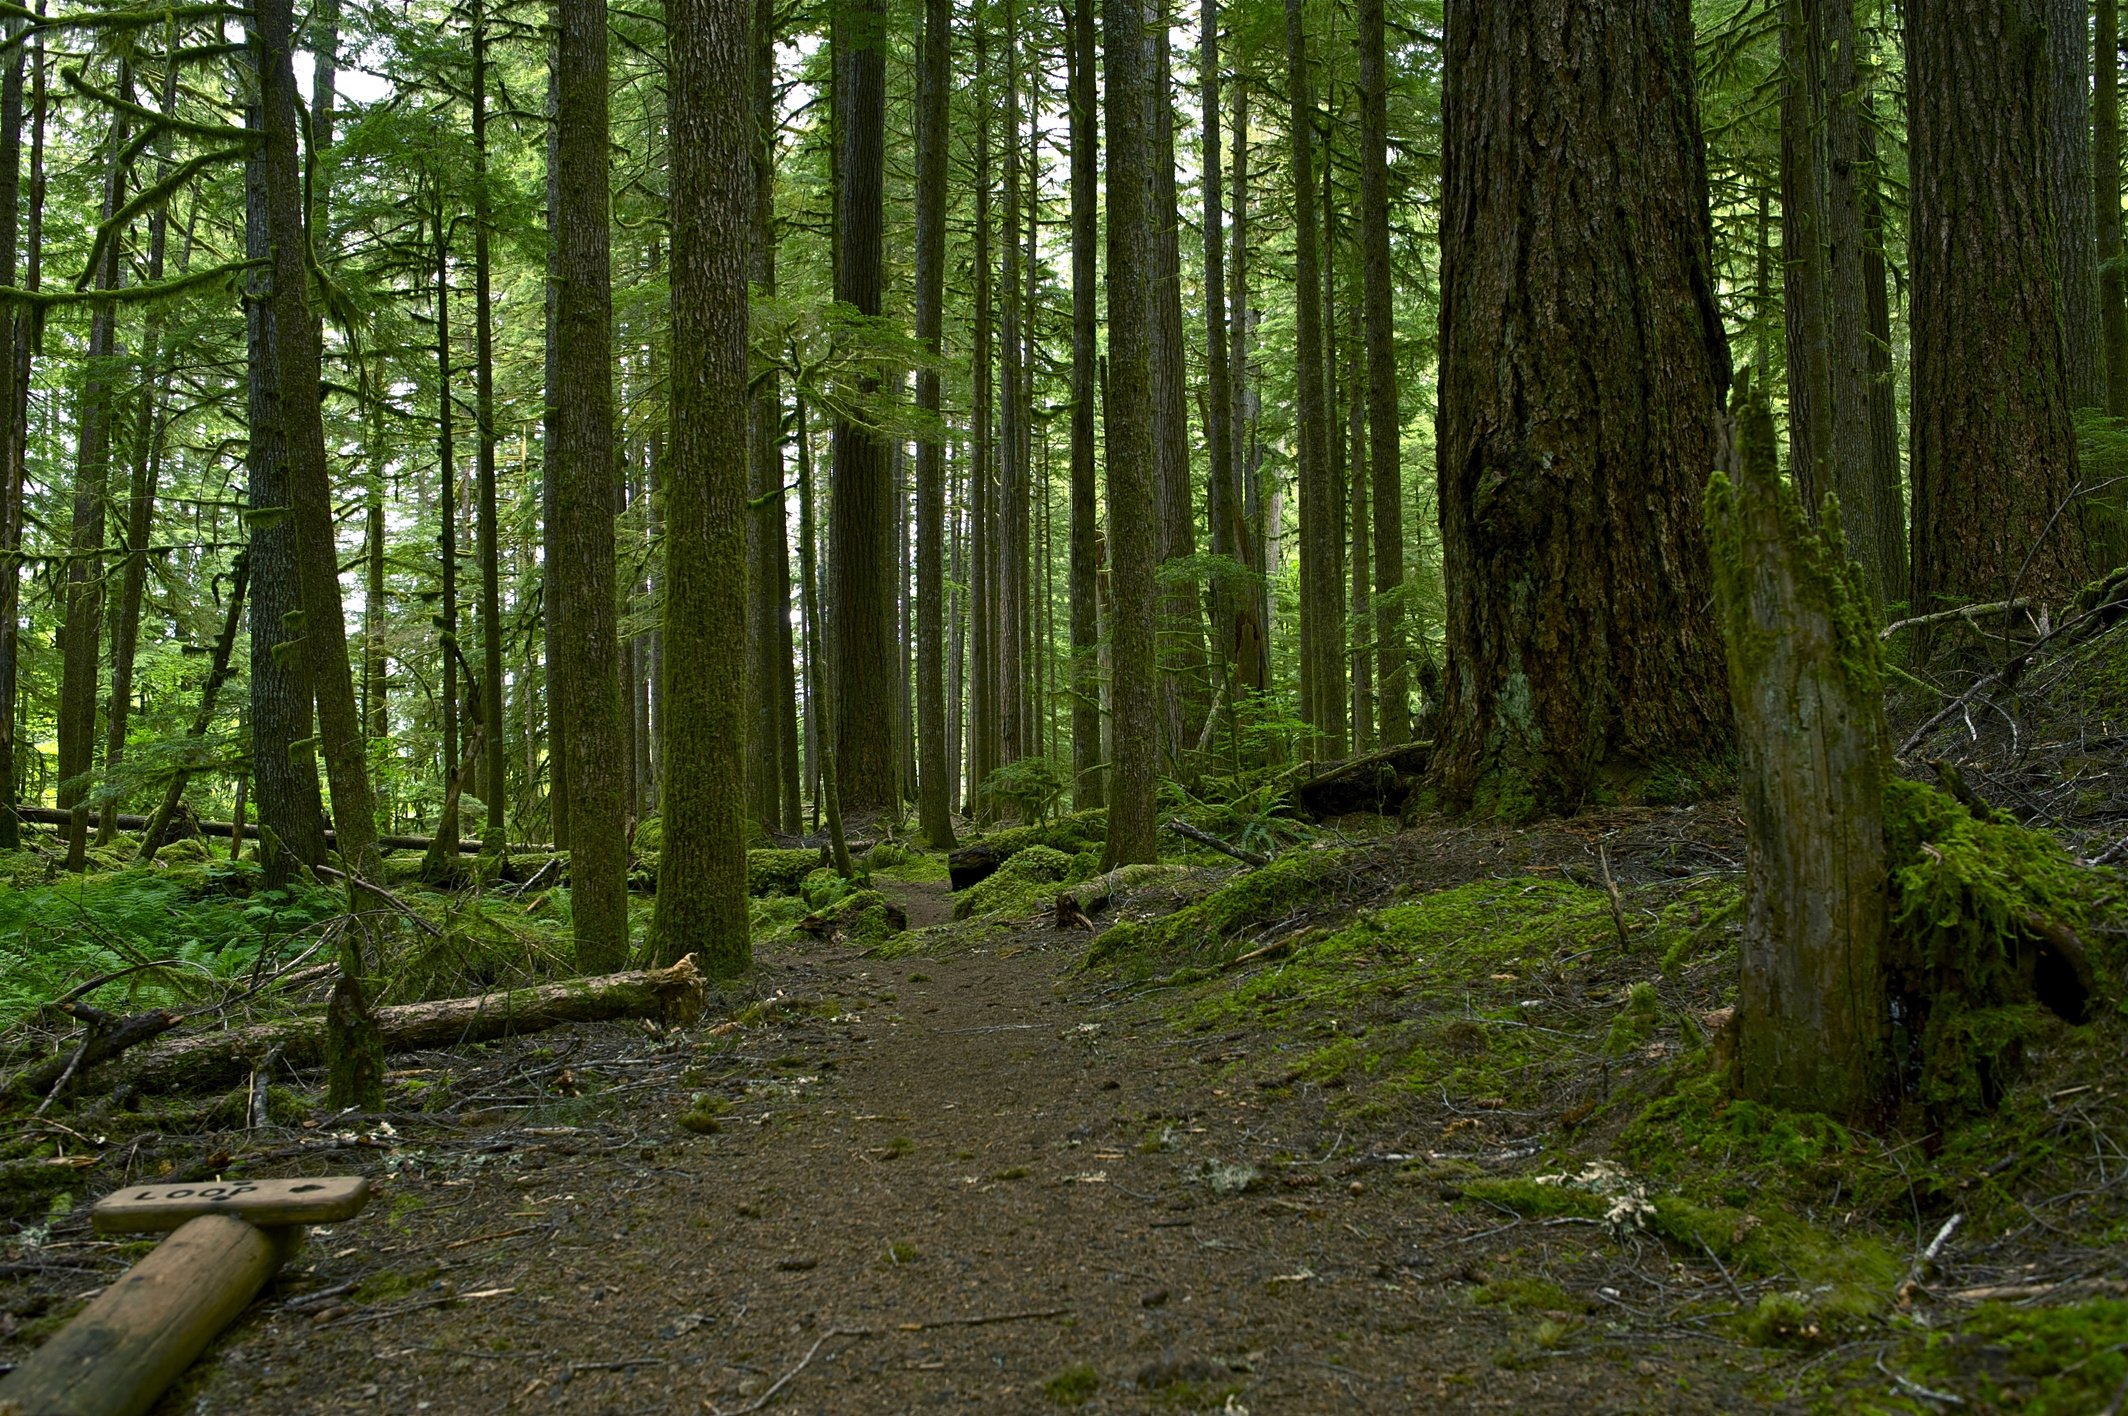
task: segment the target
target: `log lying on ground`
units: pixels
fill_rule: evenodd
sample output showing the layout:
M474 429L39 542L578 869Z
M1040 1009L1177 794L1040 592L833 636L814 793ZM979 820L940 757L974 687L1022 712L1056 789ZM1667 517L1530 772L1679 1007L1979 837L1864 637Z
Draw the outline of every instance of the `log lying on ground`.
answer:
M1317 821L1359 812L1398 815L1428 766L1433 745L1431 741L1416 741L1329 763L1305 764L1295 769L1290 778L1294 808Z
M669 968L619 973L449 1000L385 1007L376 1012L386 1052L439 1048L538 1031L566 1024L647 1017L669 1023L689 1023L700 1015L706 999L705 986L692 954ZM322 1015L184 1038L135 1053L133 1078L150 1091L228 1086L248 1076L257 1058L278 1047L286 1064L299 1068L323 1065L326 1028Z
M59 1005L59 1010L76 1018L89 1029L86 1040L70 1043L66 1051L30 1069L20 1080L37 1097L53 1092L62 1082L74 1087L93 1067L169 1031L181 1022L181 1015L173 1011L156 1009L121 1018L73 1001Z
M29 824L67 826L72 819L69 812L53 808L19 805L12 808L19 821ZM377 838L381 849L428 850L434 842L433 836L388 835ZM200 821L195 824L201 835L228 839L236 828L229 822ZM150 817L122 814L116 817L116 828L125 831L145 831L150 824ZM506 848L510 854L534 854L554 851L554 846L542 844L512 843ZM480 839L464 838L457 843L461 854L478 854L485 845ZM259 839L260 829L256 823L246 823L242 828L243 838L251 840ZM323 833L327 844L336 844L336 833L330 827Z

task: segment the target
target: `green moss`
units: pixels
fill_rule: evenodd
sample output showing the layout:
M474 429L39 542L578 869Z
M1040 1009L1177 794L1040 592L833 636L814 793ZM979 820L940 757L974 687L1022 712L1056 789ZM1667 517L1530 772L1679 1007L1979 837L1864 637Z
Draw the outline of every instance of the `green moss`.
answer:
M1106 809L1095 809L1061 817L1052 821L995 831L962 845L980 845L992 852L1001 864L1030 846L1043 846L1071 855L1088 850L1099 851L1105 844L1107 828Z
M1074 1407L1083 1405L1091 1399L1100 1386L1100 1379L1097 1370L1089 1364L1081 1362L1068 1365L1046 1379L1043 1384L1043 1392L1051 1402L1060 1406Z
M1140 967L1229 958L1252 947L1236 938L1246 928L1275 922L1327 892L1326 888L1349 863L1348 851L1319 849L1291 851L1263 868L1248 871L1196 903L1154 921L1120 923L1097 938L1085 961L1088 968L1119 961L1129 961Z
M1904 1024L1895 1040L1904 1069L1918 1078L1915 1093L1933 1115L1960 1115L1980 1111L1997 1102L2027 1040L2044 1024L2030 980L2039 922L2081 928L2100 884L2096 874L2078 867L2054 839L1999 816L1982 821L1957 800L1924 784L1896 779L1885 785L1884 824L1892 887L1891 930L1886 959L1893 994L1903 1005Z
M1901 1351L1886 1362L1925 1386L1962 1392L1970 1407L2040 1416L2076 1416L2106 1408L2128 1382L2128 1301L2109 1299L2035 1308L1999 1303L1983 1304L1966 1314L1952 1330L1909 1331Z
M907 927L906 913L903 908L878 891L863 889L846 896L824 909L816 911L813 917L815 931L825 934L839 934L846 943L868 947L880 945L902 933Z
M1587 1300L1575 1298L1554 1282L1546 1279L1510 1276L1492 1279L1480 1288L1476 1300L1482 1304L1502 1306L1516 1312L1586 1313L1593 1307Z
M952 917L957 920L995 916L1020 917L1049 907L1070 871L1073 859L1056 848L1035 843L1014 853L993 875L955 896Z
M1605 1042L1605 1051L1613 1056L1627 1052L1643 1044L1652 1035L1659 1020L1660 1013L1658 996L1652 984L1642 981L1633 985L1628 994L1626 1002L1614 1019Z
M756 896L797 894L802 881L822 863L818 850L768 849L747 851L747 873L749 894Z
M882 843L866 854L863 861L863 869L873 877L909 883L932 883L946 881L950 876L945 856L891 843Z

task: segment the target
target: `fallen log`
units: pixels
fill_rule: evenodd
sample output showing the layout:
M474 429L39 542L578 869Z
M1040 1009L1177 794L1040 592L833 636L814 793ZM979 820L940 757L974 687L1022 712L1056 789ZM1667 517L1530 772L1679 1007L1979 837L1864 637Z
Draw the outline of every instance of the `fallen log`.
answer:
M1263 868L1271 863L1269 857L1232 844L1190 825L1178 818L1167 822L1167 829L1189 840L1256 868Z
M446 1047L538 1031L566 1024L647 1017L669 1023L689 1023L700 1015L706 999L705 986L692 954L669 968L619 973L449 1000L391 1006L377 1010L377 1021L387 1053ZM297 1068L322 1066L325 1059L326 1021L322 1015L183 1038L134 1053L133 1080L152 1091L224 1087L249 1077L258 1058L278 1047L284 1063Z
M28 824L68 826L72 815L61 809L17 804L12 809L19 821ZM434 836L386 835L378 838L379 848L386 849L428 850L434 842ZM197 830L204 836L228 839L239 829L231 822L198 821ZM152 818L122 813L116 817L116 829L136 832L148 830ZM554 847L546 844L512 843L507 848L509 854L536 854L554 851ZM462 838L457 844L461 854L478 854L485 846L480 839ZM250 840L260 839L260 826L248 821L241 826L241 837ZM323 833L327 844L336 844L336 832L330 827Z
M88 1070L136 1046L148 1042L177 1026L183 1015L161 1008L120 1018L76 1001L58 1003L57 1010L77 1019L89 1030L86 1038L59 1055L27 1071L21 1081L34 1095L45 1096L71 1084L78 1083Z
M1401 811L1427 767L1433 746L1431 741L1413 741L1331 763L1307 763L1295 769L1289 778L1295 810L1315 820L1325 820L1361 811L1393 816Z

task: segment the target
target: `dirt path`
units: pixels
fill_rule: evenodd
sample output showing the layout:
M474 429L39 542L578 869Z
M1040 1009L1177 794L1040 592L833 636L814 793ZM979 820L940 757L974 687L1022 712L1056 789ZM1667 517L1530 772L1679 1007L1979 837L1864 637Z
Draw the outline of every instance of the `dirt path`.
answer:
M714 1135L692 1135L673 1124L689 1097L648 1087L630 1107L630 1130L526 1126L497 1154L403 1158L367 1216L316 1242L317 1262L241 1326L163 1409L212 1412L377 1411L794 1412L1224 1410L1261 1413L1444 1410L1677 1412L1737 1409L1737 1350L1651 1332L1531 1347L1529 1319L1470 1301L1493 1226L1405 1183L1324 1112L1319 1094L1262 1091L1223 1076L1226 1039L1180 1037L1137 1004L1087 996L1069 970L1081 941L1039 930L975 956L880 961L845 951L764 961L769 993L785 992L777 1026L730 1031L700 1074L733 1103ZM943 912L938 893L902 887L911 914ZM1524 1257L1543 1231L1510 1236Z

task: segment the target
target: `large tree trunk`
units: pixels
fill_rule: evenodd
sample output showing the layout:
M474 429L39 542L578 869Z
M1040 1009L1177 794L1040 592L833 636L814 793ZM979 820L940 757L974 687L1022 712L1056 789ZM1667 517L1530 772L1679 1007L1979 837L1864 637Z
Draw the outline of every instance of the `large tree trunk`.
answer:
M745 802L746 721L744 512L749 462L748 303L755 207L752 12L727 0L675 0L669 31L672 141L672 297L671 434L664 478L665 568L663 627L667 669L663 683L664 838L653 932L655 957L670 962L699 949L711 978L736 976L752 963L746 885Z
M1731 732L1718 639L1708 613L1708 563L1698 495L1715 455L1718 403L1730 366L1710 265L1707 202L1687 0L1642 4L1613 0L1452 0L1447 13L1439 490L1448 604L1449 683L1435 776L1450 804L1512 816L1571 809L1651 773L1724 756ZM1568 162L1542 136L1574 134Z
M840 795L845 808L866 812L890 810L897 798L891 717L895 655L892 535L894 504L884 436L847 416L837 416L832 433L828 644L836 703L867 708L835 714ZM834 7L836 186L835 297L865 316L878 316L882 309L886 19L883 0L838 0ZM851 392L861 400L877 392L877 376L865 376Z
M1181 270L1168 0L1154 0L1148 34L1150 87L1146 119L1152 142L1150 153L1153 250L1152 370L1155 447L1155 495L1159 528L1159 563L1191 561L1196 551L1190 456L1186 354L1181 298ZM1204 633L1199 585L1193 577L1173 576L1160 585L1160 725L1164 768L1187 781L1196 775L1188 759L1206 702L1202 679Z
M1329 461L1329 398L1326 381L1323 287L1314 145L1315 108L1302 0L1284 0L1295 241L1296 473L1301 499L1301 712L1313 731L1312 755L1320 759L1343 754L1345 738L1345 675L1340 632L1343 622L1339 547L1342 504L1340 480Z
M104 607L103 555L113 398L109 366L116 352L116 305L105 300L92 308L75 437L76 467L65 566L65 609L61 627L62 679L57 719L59 806L72 812L68 833L67 869L84 869L88 827L88 780L93 768ZM100 220L108 225L125 199L128 117L120 111L111 120ZM94 290L114 292L121 282L123 235L114 231L102 247L91 277ZM121 68L120 93L130 95L130 74Z
M1232 487L1236 522L1230 529L1236 558L1254 581L1254 589L1238 608L1233 645L1235 672L1234 705L1238 713L1246 698L1269 690L1269 641L1272 625L1269 581L1266 566L1263 510L1257 475L1262 451L1257 426L1259 395L1253 380L1249 353L1254 312L1249 303L1248 219L1249 211L1249 90L1245 83L1236 83L1233 107L1232 245L1229 266L1229 378L1232 390Z
M1401 593L1403 578L1401 412L1395 348L1393 275L1389 234L1386 89L1386 29L1383 0L1361 0L1358 8L1361 198L1359 216L1366 354L1367 420L1372 481L1374 620L1380 743L1389 747L1409 740L1411 724Z
M632 765L622 754L613 489L614 455L610 278L607 25L605 0L557 0L557 169L555 337L559 346L550 393L557 554L549 573L549 610L557 631L559 744L564 764L577 963L586 971L615 968L628 954L626 786Z
M1912 361L1913 609L1926 613L1952 604L2013 598L2064 599L2088 577L2086 541L2080 509L2066 504L2079 475L2070 411L2075 400L2052 184L2059 136L2050 120L2050 0L1942 0L1906 9L1910 157L1913 357Z
M1739 396L1737 454L1707 492L1717 600L1737 721L1749 885L1739 982L1735 1084L1742 1095L1765 1105L1851 1117L1867 1113L1883 1091L1888 1010L1880 952L1887 928L1889 895L1882 813L1883 776L1888 756L1877 647L1859 576L1836 530L1813 528L1775 468L1772 419L1762 395Z
M449 239L444 194L438 187L432 221L435 284L433 302L438 395L436 428L438 465L438 603L435 618L438 628L438 704L441 720L441 773L446 783L454 783L460 762L460 727L457 566L458 478L456 461L452 355L451 351ZM458 792L446 790L435 832L437 842L455 841L459 837ZM423 878L431 883L444 883L456 872L455 854L439 845L423 864Z
M948 766L944 666L945 427L919 444L916 473L915 612L919 828L934 849L951 849L957 844L951 818L951 774ZM941 352L945 280L951 21L951 0L926 0L924 29L918 66L915 290L917 339L935 359ZM937 419L943 415L938 368L927 366L917 374L917 405Z
M1110 622L1113 700L1106 865L1153 861L1156 857L1155 793L1158 749L1155 669L1156 455L1152 380L1155 256L1149 197L1150 136L1144 125L1152 82L1143 37L1150 12L1141 0L1110 0L1104 11L1104 67L1108 146L1107 189L1107 288L1109 343L1106 456L1108 531L1114 613Z
M1911 596L1908 544L1906 485L1901 459L1896 380L1892 357L1889 274L1883 239L1882 193L1884 180L1877 154L1873 102L1860 125L1868 186L1864 210L1864 296L1866 308L1869 383L1868 394L1876 524L1882 537L1878 546L1878 582L1888 602Z

